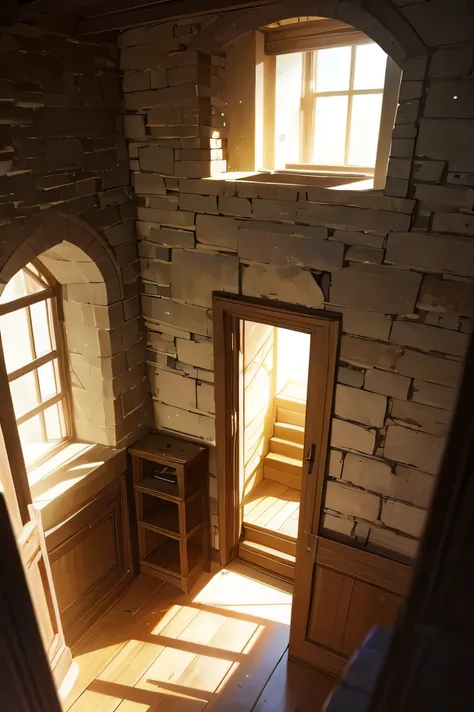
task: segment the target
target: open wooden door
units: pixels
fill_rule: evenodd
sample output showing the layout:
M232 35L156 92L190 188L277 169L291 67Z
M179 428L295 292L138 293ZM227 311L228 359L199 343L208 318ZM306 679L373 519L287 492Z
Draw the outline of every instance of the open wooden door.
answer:
M44 643L53 633L50 622L43 619L37 602L35 607L39 613L35 614L25 576L25 559L30 586L37 586L36 576L41 574L41 533L35 521L25 528L22 549L24 562L21 561L3 495L0 492L0 539L2 543L0 551L0 566L2 573L0 580L0 672L1 708L10 712L62 712L56 691L49 662L45 653Z
M399 609L408 590L411 574L411 567L341 543L320 535L330 430L338 338L338 322L330 322L329 328L312 336L311 347L311 363L318 363L318 369L310 369L305 437L305 453L315 452L313 467L307 457L303 477L303 486L298 535L295 580L289 650L291 658L338 677L342 672L351 656L374 625L393 626Z
M14 536L19 553L44 647L57 687L61 685L70 667L72 660L71 652L65 643L45 541L39 513L35 511L32 505L27 503L26 485L23 493L18 493L17 488L21 483L14 481L1 428L0 431L0 496L3 493L1 514L5 521L0 521L2 531L7 531ZM9 576L4 573L5 586L9 584Z

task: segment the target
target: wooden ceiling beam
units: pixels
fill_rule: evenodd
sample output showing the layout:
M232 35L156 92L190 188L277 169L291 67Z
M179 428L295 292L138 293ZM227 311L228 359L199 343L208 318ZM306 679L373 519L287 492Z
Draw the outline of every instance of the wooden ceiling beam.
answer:
M84 15L88 19L110 14L116 13L120 11L131 10L139 8L175 3L175 0L102 0L94 4L89 7Z
M91 4L91 0L32 0L34 1L18 6L16 17L17 21L22 21L29 20L43 14L59 11L72 11ZM2 11L0 9L0 16Z
M215 12L245 8L253 8L273 4L276 0L198 0L171 0L167 2L161 2L143 7L143 0L128 0L128 5L140 3L142 7L85 19L79 23L78 30L80 36L86 36L111 30L118 30L136 26L174 20L184 17L191 17Z

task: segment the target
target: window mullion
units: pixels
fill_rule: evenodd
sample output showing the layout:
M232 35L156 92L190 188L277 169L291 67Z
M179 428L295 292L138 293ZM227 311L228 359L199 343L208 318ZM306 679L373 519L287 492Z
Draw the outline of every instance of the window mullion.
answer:
M8 374L8 381L12 382L48 363L52 361L58 357L58 352L54 350L36 359L22 367Z
M56 348L58 353L57 372L55 370L55 376L58 390L62 395L63 414L65 426L65 437L70 438L74 437L74 426L71 394L72 394L71 386L70 371L68 367L68 354L64 342L61 338L60 327L60 307L57 293L51 300L49 305L50 325L53 329Z
M21 425L25 422L38 415L42 414L46 410L52 406L56 404L62 400L62 394L57 394L49 399L43 403L41 403L33 409L24 414L16 419L17 425Z
M28 329L31 348L31 351L35 360L38 358L35 344L33 322L31 312L31 305L26 308L27 314ZM37 401L40 406L42 404L42 400L38 369L33 370ZM42 435L46 443L47 441L47 435L46 424L43 411L39 413Z
M347 118L345 142L344 153L344 165L349 166L349 157L350 139L352 116L353 97L354 87L355 64L356 54L356 45L351 45L351 54L350 77L348 99Z
M312 84L311 80L313 67L314 52L305 52L303 56L303 70L301 112L301 129L300 156L303 163L308 162L309 156L311 132L312 104Z

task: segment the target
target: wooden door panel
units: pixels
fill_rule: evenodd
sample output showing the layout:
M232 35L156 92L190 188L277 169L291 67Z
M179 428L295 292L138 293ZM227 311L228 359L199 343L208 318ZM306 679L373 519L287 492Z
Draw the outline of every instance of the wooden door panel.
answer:
M40 515L31 506L30 513L32 519L23 529L17 540L17 544L30 594L44 646L56 682L59 686L64 678L72 661L70 650L66 647L51 572L49 560L47 553Z
M349 613L353 583L352 578L318 566L314 579L314 582L307 634L307 639L336 651L342 650L344 643L346 624Z
M376 625L392 628L395 623L398 612L403 601L403 597L361 581L354 581L348 618L345 631L344 642L341 651L349 658L362 643L366 636L368 631Z
M38 598L33 607L33 590L43 586L38 565L42 560L36 556L41 548L41 539L35 522L30 522L16 541L9 519L4 498L0 491L0 569L4 575L0 576L0 681L1 698L0 707L4 711L27 712L61 712L49 661L44 651L44 639L48 640L55 623L47 621L47 612L39 611L46 602ZM26 582L25 560L29 566L30 586Z
M28 567L25 572L28 585L44 646L46 651L49 652L53 645L56 634L53 624L44 585L44 565L39 555Z
M340 675L352 654L360 646L368 632L376 625L392 627L409 586L411 567L390 560L340 543L315 537L302 540L295 580L295 595L290 642L290 654L293 658L336 676ZM306 594L306 600L302 596L302 578L298 582L298 565L305 573L312 572L312 583ZM305 556L307 542L316 548L315 556Z

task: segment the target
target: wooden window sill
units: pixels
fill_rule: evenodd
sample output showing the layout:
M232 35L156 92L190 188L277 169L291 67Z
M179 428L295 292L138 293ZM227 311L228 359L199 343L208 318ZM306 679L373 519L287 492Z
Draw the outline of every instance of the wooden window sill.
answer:
M65 518L82 507L111 482L126 470L126 451L106 446L76 442L69 444L45 463L29 473L29 478L34 508L41 512L43 527L45 531L54 527Z
M374 181L373 177L362 174L352 174L327 171L323 172L291 169L293 170L249 172L227 172L205 180L224 181L235 181L274 185L298 185L324 188L331 190L374 191L373 185ZM375 191L381 194L382 191Z

